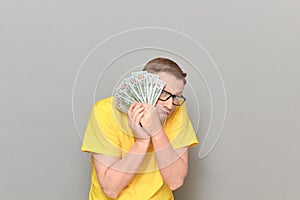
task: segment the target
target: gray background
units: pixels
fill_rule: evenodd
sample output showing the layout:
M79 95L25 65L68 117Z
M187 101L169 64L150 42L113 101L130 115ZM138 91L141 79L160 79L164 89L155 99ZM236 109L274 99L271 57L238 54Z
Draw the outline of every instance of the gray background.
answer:
M300 30L300 3L295 0L229 1L191 1L187 2L161 1L142 2L138 1L112 1L108 2L92 1L16 1L0 0L0 66L1 110L0 114L1 132L0 198L9 200L18 199L87 199L90 180L90 156L80 152L81 142L73 122L72 105L72 90L78 68L91 49L106 38L121 31L137 27L152 26L166 27L186 33L205 46L218 65L225 83L228 101L226 122L221 138L211 154L203 160L197 159L198 148L193 148L190 155L190 170L184 186L175 192L176 199L204 200L235 199L258 199L289 200L300 199L299 184L300 179L299 140L300 123L298 114L300 110L299 66ZM76 107L78 131L82 134L93 99L89 96L91 87L95 87L95 80L78 85ZM203 108L201 130L206 126L209 116L205 102L198 102ZM189 108L193 121L197 114L190 103ZM96 98L108 95L107 91L101 93L101 88L97 91ZM114 49L105 48L111 55L115 55ZM126 46L127 42L118 44L120 49ZM108 84L112 87L114 83L112 79ZM88 75L92 71L84 71ZM138 62L145 62L144 58ZM192 87L197 90L197 86Z

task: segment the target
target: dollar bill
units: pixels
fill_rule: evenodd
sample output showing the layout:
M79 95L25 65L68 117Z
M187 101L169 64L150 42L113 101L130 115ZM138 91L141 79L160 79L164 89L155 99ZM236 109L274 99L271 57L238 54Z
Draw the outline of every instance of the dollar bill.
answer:
M115 97L114 95L114 104L116 108L123 112L127 112L131 104L132 103L122 98L123 97L118 94L117 93Z
M127 112L131 104L135 102L148 103L155 106L161 92L165 85L165 82L160 79L158 75L146 72L147 71L142 71L138 72L133 72L130 77L124 79L119 82L113 93L114 99L114 103L116 108L123 112Z
M155 81L155 83L154 90L152 96L150 105L151 104L152 106L156 106L155 105L166 83L163 81L159 79Z
M148 102L146 102L152 105L151 102L152 104L152 99L153 93L155 88L154 88L156 80L160 79L159 78L159 76L154 74L149 73L148 76L148 89L149 87L148 94Z
M126 92L136 99L138 103L139 102L143 102L143 97L142 99L140 88L137 80L135 76L132 76L127 79L126 80L127 85L128 83L129 88L127 88Z
M130 89L128 84L126 80L127 79L125 79L121 81L117 87L113 95L116 96L118 93L121 96L125 98L125 97L129 100L134 102L138 102L138 98L133 94L132 93L131 89Z
M139 87L140 95L143 99L143 102L147 102L147 98L146 87L146 82L145 75L148 73L145 71L142 71L138 72L134 72L133 71L132 76L134 76L137 81L137 83Z

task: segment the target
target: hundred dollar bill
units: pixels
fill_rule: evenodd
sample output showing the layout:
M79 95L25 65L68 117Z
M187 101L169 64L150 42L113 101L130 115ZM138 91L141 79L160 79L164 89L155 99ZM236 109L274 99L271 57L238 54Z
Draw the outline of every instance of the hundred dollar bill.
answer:
M141 71L139 72L134 72L133 71L132 76L134 76L137 81L137 83L139 87L140 96L144 99L143 100L144 103L147 102L146 85L146 80L145 75L146 77L147 73L146 71Z
M165 82L160 79L158 75L146 72L147 71L142 71L138 72L133 72L130 77L124 79L120 81L115 88L113 93L115 106L118 109L123 112L127 112L129 107L133 102L148 103L155 106L161 92L165 85Z
M129 87L128 82L127 84L126 79L125 79L121 81L117 87L113 95L116 96L117 94L123 97L123 98L127 98L129 100L134 102L138 102L138 101L137 97L135 97L130 90L132 90Z
M114 104L115 108L116 108L121 111L123 112L127 112L125 107L121 101L121 98L117 95L115 96L114 97Z
M130 106L133 102L129 100L118 94L116 94L116 96L114 98L114 103L116 108L123 112L127 112Z
M149 86L150 88L148 96L149 96L149 104L153 105L153 95L154 93L156 88L155 85L158 80L160 80L158 75L153 74L149 73L149 79L150 77L149 82L150 80Z
M166 83L163 81L159 79L155 81L155 83L154 90L152 96L150 105L151 104L152 106L156 106L155 105Z
M141 103L143 102L143 98L142 98L139 86L137 80L134 76L132 76L127 79L126 78L126 82L129 86L129 88L125 91L137 100L137 102L141 102Z

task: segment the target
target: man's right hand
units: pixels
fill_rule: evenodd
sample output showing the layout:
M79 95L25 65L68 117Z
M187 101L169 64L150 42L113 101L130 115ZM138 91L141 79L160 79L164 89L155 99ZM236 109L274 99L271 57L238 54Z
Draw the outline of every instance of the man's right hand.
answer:
M128 124L129 126L132 130L135 136L140 139L148 139L150 138L149 134L145 131L143 127L141 127L140 122L141 119L144 115L144 109L143 104L139 103L132 103L128 110Z

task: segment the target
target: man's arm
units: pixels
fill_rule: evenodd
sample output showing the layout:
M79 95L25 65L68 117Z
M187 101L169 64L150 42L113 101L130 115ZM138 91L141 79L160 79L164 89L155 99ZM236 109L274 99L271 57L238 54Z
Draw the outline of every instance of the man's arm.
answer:
M171 190L175 190L179 188L179 187L183 185L185 176L187 175L188 169L188 149L187 147L183 147L178 149L174 149L171 145L168 139L168 138L163 130L161 130L158 134L153 137L152 138L152 143L155 150L156 155L156 159L162 176L164 180Z
M181 186L184 183L184 179L187 173L188 169L188 156L187 147L180 148L175 151L171 145L169 140L163 129L158 113L156 108L148 104L144 104L145 109L143 118L141 118L141 123L146 132L151 136L153 147L155 151L156 158L162 176L164 180L171 190L175 190Z
M128 122L129 126L132 130L137 139L125 157L121 159L117 157L113 157L99 154L93 154L93 159L95 167L97 173L98 181L104 193L108 196L112 198L117 198L122 190L128 185L138 170L144 158L149 146L150 142L150 137L147 133L139 124L140 120L143 115L144 108L143 108L142 104L134 103L128 108Z
M98 181L103 191L108 197L113 198L117 198L122 190L128 185L134 176L139 167L143 160L148 148L151 139L137 139L137 140L128 153L125 157L121 159L117 157L113 157L100 154L93 153L93 160L95 168L97 173Z

